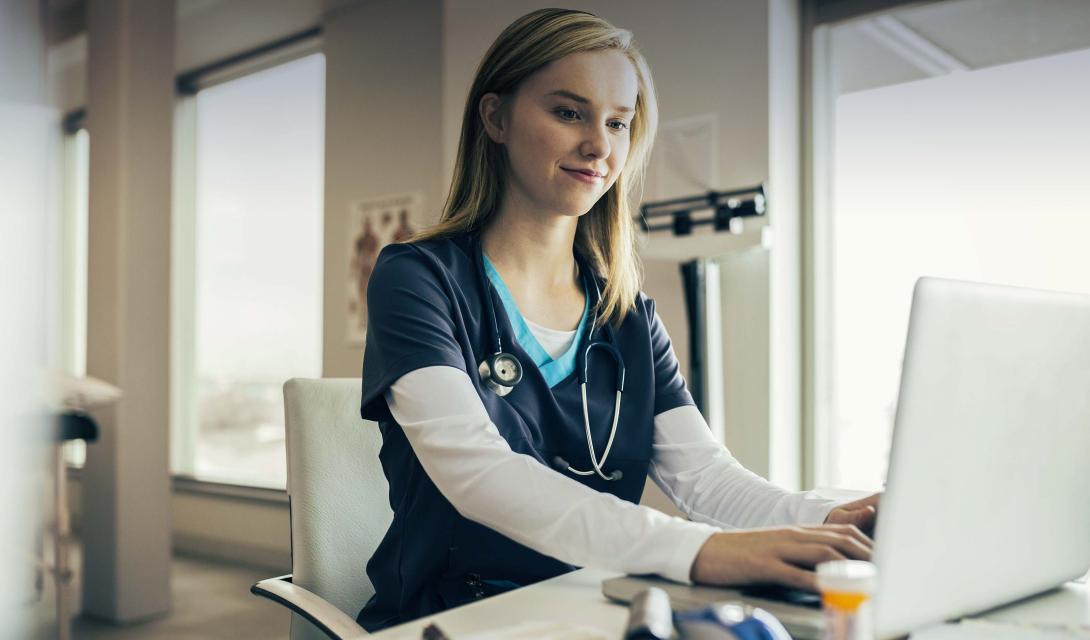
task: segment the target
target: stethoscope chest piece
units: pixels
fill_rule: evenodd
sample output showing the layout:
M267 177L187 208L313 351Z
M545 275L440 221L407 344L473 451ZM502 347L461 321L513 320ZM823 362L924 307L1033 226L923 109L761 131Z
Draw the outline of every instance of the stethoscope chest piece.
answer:
M491 355L481 362L479 366L479 375L487 387L502 397L507 395L521 380L523 374L521 364L517 358L509 353L501 352Z

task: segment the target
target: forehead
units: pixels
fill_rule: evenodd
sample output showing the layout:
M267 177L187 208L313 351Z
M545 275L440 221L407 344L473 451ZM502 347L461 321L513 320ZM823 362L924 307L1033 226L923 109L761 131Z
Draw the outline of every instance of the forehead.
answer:
M568 91L587 98L597 106L610 107L635 107L638 91L638 79L634 65L623 52L616 50L597 51L573 53L550 63L533 74L523 83L520 92L528 95L541 96L560 90Z

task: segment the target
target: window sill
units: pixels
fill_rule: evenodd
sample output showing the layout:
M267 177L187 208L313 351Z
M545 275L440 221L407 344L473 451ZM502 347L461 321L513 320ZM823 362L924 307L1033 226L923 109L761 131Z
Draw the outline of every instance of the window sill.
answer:
M241 485L203 480L183 475L171 475L172 492L196 495L211 496L235 500L265 504L287 505L289 501L286 490L273 488ZM84 470L80 467L68 466L68 479L80 481Z

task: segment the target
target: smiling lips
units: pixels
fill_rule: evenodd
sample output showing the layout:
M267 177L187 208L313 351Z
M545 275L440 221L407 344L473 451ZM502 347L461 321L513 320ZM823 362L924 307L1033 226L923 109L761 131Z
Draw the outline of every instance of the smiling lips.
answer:
M569 176L586 183L595 184L599 182L603 179L604 175L588 169L572 169L561 167Z

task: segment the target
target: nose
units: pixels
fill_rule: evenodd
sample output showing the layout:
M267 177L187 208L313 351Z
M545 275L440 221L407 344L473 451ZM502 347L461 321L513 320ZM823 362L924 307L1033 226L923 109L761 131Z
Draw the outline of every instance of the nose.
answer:
M609 133L605 125L589 124L585 138L581 144L580 151L584 156L599 159L607 158L611 152L611 142L609 138Z

